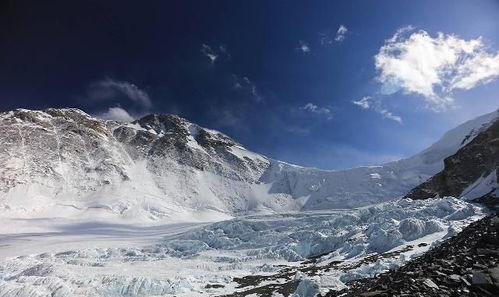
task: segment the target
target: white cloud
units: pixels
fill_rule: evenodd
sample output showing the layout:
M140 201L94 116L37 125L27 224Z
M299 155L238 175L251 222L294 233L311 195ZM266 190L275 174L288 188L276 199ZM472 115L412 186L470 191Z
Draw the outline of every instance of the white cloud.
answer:
M369 109L371 105L371 98L370 96L366 96L361 99L357 101L352 101L352 103L359 106L364 109Z
M210 60L211 64L215 64L215 62L219 61L228 60L232 57L231 56L227 49L227 45L211 46L206 44L202 44L201 47L201 53L205 56Z
M134 119L127 111L120 107L110 107L107 111L98 115L97 116L103 119L110 120L112 120L124 122L130 122L134 120Z
M398 29L397 30L393 36L387 40L386 41L386 42L391 43L393 43L397 41L401 36L407 32L413 31L415 28L415 27L411 25L407 25L409 26L402 27Z
M118 104L126 105L128 110L132 110L132 114L128 111L120 106L109 107L104 111L96 114L96 116L105 119L127 122L132 121L140 115L146 114L152 109L153 105L149 95L134 84L129 82L116 80L109 78L107 78L90 85L87 90L88 99L92 101L109 101ZM126 97L127 102L123 102ZM117 100L121 102L114 102Z
M91 85L88 91L90 97L95 100L107 100L115 98L118 95L123 95L133 102L140 106L142 108L148 109L152 107L152 103L148 94L144 91L140 89L134 84L129 82L123 81L119 81L107 78Z
M218 57L218 53L217 55L214 50L208 45L204 44L202 44L201 51L206 57L208 57L212 64L214 64ZM224 49L225 51L225 48Z
M383 118L395 121L399 123L402 123L402 118L399 116L394 114L381 105L381 104L379 100L375 100L373 97L369 96L365 96L359 100L355 100L351 102L363 109L371 109L382 116Z
M304 40L299 40L299 47L296 49L304 53L309 53L311 50L307 42L303 41Z
M482 52L464 62L457 70L457 75L452 81L451 88L458 88L468 90L480 84L486 84L499 77L499 52L495 54L491 54Z
M440 33L433 37L423 30L407 34L415 29L410 26L399 29L381 48L375 58L375 65L380 74L376 78L382 83L381 94L392 94L400 90L409 93L414 93L422 96L430 108L437 110L442 110L452 105L452 91L456 89L471 89L481 84L488 83L499 77L499 52L486 48L481 38L466 40L462 39L457 36Z
M375 109L378 113L382 115L382 117L395 121L399 123L402 123L402 118L399 116L395 115L391 112L386 109L382 108L378 108L380 109Z
M336 31L333 31L319 32L319 43L323 46L332 46L334 42L340 42L344 41L348 32L348 28L344 25L340 25Z
M342 25L341 24L336 32L335 39L335 41L340 42L344 40L347 32L348 32L348 30L346 26Z
M330 120L333 118L332 115L331 109L326 107L319 107L319 106L312 103L308 103L303 106L298 108L303 111L304 111L318 115L323 116L328 120Z

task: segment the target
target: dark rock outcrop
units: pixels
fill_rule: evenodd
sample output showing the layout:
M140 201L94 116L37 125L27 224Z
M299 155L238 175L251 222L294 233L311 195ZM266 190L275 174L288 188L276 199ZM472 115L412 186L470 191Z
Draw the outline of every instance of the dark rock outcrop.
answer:
M499 216L485 218L470 225L457 235L447 240L420 257L416 258L397 270L388 272L373 278L356 280L346 284L350 287L341 291L332 291L325 295L329 297L340 296L348 297L353 296L457 296L499 296Z
M485 178L491 174L499 174L497 170L499 166L499 120L496 120L493 124L479 134L470 142L459 150L453 155L444 160L445 165L444 170L437 174L427 181L416 187L407 194L404 198L419 199L424 199L436 197L450 196L459 197L465 195L463 192L481 178ZM491 188L487 194L491 195L497 189Z
M422 256L411 261L399 269L385 273L373 278L356 280L346 284L350 287L341 291L331 291L325 296L489 296L499 296L499 217L495 215L476 222L467 227L463 231L434 248ZM421 199L449 196L462 197L482 203L492 208L497 208L499 200L497 187L499 160L499 119L479 132L477 136L458 150L455 154L444 160L444 169L440 172L408 193L404 198ZM469 140L465 139L462 144Z

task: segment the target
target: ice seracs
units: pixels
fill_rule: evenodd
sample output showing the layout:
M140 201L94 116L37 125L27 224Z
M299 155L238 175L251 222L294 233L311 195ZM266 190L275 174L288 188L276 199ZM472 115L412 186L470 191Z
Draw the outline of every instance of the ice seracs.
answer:
M452 230L458 230L485 215L481 208L454 198L424 200L397 200L355 210L309 212L250 216L189 228L182 228L176 235L173 224L157 227L158 233L152 233L148 227L134 227L128 237L121 237L123 245L113 247L113 237L125 236L117 230L120 226L106 225L110 235L93 238L94 245L103 240L107 247L70 248L80 240L73 238L60 248L53 249L54 242L45 242L46 252L7 258L0 262L0 296L58 296L62 297L89 296L216 296L249 290L268 284L280 284L296 281L298 285L294 296L314 296L308 294L343 289L349 280L372 276L400 266L413 257L421 254L441 240ZM86 234L97 230L86 230L75 223L74 232L80 232L81 241L89 238ZM235 278L261 279L248 286ZM5 240L6 245L0 248L0 253L8 248L16 238ZM18 249L27 243L21 242L9 249ZM137 239L146 239L149 243L137 244Z

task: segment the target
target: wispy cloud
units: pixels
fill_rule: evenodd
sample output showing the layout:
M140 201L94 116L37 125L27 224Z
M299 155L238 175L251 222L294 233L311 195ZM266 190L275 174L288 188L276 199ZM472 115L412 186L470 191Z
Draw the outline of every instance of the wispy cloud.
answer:
M152 107L152 103L150 98L148 94L144 91L139 88L134 84L129 82L116 80L109 78L104 79L104 80L91 84L88 89L88 95L94 100L108 100L113 99L121 95L135 103L143 108L148 109Z
M342 42L345 38L348 31L347 27L343 25L340 25L336 32L335 39L335 41L340 42Z
M211 64L215 64L218 60L222 59L223 60L227 60L231 58L231 56L227 49L226 45L212 46L206 44L202 44L201 47L201 53L205 56L210 60Z
M331 120L333 118L331 109L327 107L321 107L315 104L308 102L310 103L307 103L303 106L299 107L299 110L313 114L317 115L318 116L326 118L327 120Z
M352 101L352 103L362 108L363 109L371 109L382 116L383 118L395 121L399 123L402 123L402 118L399 116L394 114L383 106L379 100L377 100L370 96L366 96L362 98L361 99Z
M319 34L319 40L320 45L328 47L332 46L335 42L341 42L345 40L348 33L348 29L345 25L341 25L335 30L331 30L331 29L321 32L317 33Z
M423 30L415 32L413 27L409 26L400 29L390 38L386 40L375 57L375 65L379 73L377 80L382 84L381 93L387 95L392 94L400 90L406 93L412 93L420 95L431 109L438 110L443 110L453 105L452 92L457 89L469 90L479 85L491 82L499 77L499 51L492 50L485 46L481 37L474 39L466 40L451 34L437 33L435 37Z
M303 53L309 53L311 50L307 42L303 40L299 40L299 47L298 45L297 50L301 51Z
M415 28L415 27L411 25L407 25L398 29L397 30L392 37L386 40L387 43L394 43L398 41L405 33L413 31Z
M210 112L214 119L214 124L218 127L226 127L235 128L243 130L247 130L247 127L242 119L242 115L238 111L230 109L223 109L217 108L216 110L212 109Z
M213 51L211 47L205 44L202 44L201 50L202 54L209 58L209 59L213 65L219 56Z
M122 121L131 121L140 116L150 111L153 105L148 93L134 84L126 81L121 81L109 78L102 79L103 80L90 84L87 90L87 98L91 100L89 101L102 103L105 102L111 102L115 104L114 106L108 107L105 111L96 113L96 116L104 119ZM125 105L129 106L128 111L120 105Z
M256 101L259 102L263 100L263 96L259 93L257 86L247 77L246 76L240 77L234 74L233 75L233 87L235 90L243 92L249 95Z
M321 32L319 32L319 41L320 45L325 46L331 46L334 42L334 41L330 36L329 34Z

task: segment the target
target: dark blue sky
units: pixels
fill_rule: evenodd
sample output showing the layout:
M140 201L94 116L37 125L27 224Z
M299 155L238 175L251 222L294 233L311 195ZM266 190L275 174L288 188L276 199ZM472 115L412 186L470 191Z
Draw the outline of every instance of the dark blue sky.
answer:
M379 163L411 155L431 144L445 131L466 120L499 107L499 85L497 81L499 60L499 0L459 1L114 1L17 1L0 1L0 111L18 108L77 107L95 115L116 118L116 107L134 117L149 113L175 113L201 125L223 131L250 149L268 156L301 165L332 169ZM465 58L449 62L443 54L449 48ZM427 84L419 82L421 77L434 80L435 94L428 94ZM463 42L480 41L480 47L468 52ZM391 43L387 42L400 28L411 26ZM388 45L395 48L381 55L381 48ZM435 53L420 46L435 45ZM442 107L446 98L452 98L453 102ZM448 62L440 68L440 59Z

